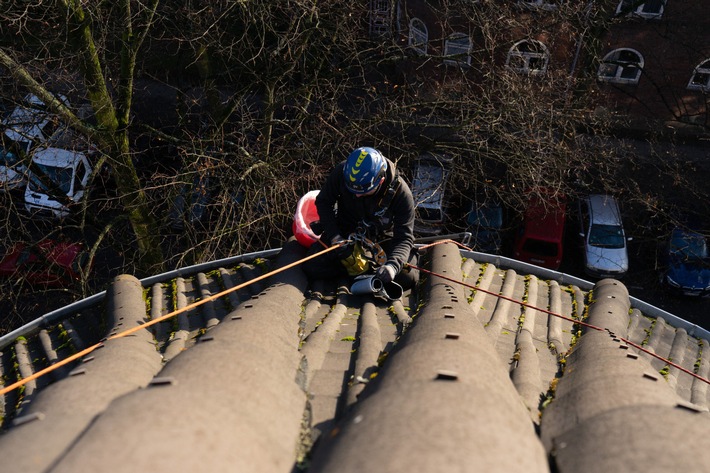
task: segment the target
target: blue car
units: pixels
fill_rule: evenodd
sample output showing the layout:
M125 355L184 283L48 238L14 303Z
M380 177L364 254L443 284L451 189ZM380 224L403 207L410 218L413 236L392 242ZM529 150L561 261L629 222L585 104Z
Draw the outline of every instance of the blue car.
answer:
M503 219L503 210L502 206L498 201L487 200L482 202L473 202L467 217L467 230L472 234L472 247L477 251L494 254L500 254L502 245Z
M706 297L710 296L710 259L706 238L698 232L678 227L675 227L671 234L667 252L668 266L664 276L664 281L673 292L689 296L696 296Z

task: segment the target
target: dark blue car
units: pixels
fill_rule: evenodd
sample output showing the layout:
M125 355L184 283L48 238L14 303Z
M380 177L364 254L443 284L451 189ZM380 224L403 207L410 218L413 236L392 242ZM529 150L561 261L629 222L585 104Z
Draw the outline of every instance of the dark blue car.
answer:
M473 202L466 221L467 225L467 231L471 232L472 240L472 246L474 250L486 253L497 254L501 254L503 223L503 207L498 201L487 200L482 202Z
M699 296L706 297L710 296L710 260L706 238L698 232L675 226L671 234L667 252L667 260L668 266L664 276L664 281L673 292L689 296Z

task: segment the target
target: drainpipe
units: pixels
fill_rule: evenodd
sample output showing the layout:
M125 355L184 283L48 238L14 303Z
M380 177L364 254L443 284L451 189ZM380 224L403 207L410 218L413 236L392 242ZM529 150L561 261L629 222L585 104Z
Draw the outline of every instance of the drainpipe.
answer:
M572 64L570 70L570 76L565 93L566 103L567 105L569 103L570 95L570 91L574 77L575 77L575 72L581 51L582 46L584 43L585 36L587 31L587 27L589 19L593 6L594 0L590 0L587 4L586 10L583 23L584 29L579 38L576 49Z

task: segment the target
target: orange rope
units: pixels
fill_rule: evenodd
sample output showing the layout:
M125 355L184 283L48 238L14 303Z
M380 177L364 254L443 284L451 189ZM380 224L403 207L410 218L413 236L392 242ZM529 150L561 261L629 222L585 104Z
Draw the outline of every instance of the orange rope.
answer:
M546 314L579 324L585 327L599 331L608 331L608 329L603 328L553 312L549 310L540 308L524 302L499 294L489 291L468 283L450 278L416 266L409 264L407 265L420 271L469 288L497 297L497 298L512 302L521 306L536 310ZM637 349L685 373L690 375L706 384L710 384L709 380L647 349L623 337L617 335L618 338Z
M340 242L319 252L262 275L226 290L195 302L172 312L148 321L144 324L133 327L108 337L105 341L108 341L124 337L151 326L173 317L179 314L219 298L227 294L291 268L297 265L331 251L347 243L348 242ZM3 395L63 366L75 360L92 352L105 344L104 340L62 360L52 365L10 385L0 390L0 395Z
M473 251L472 249L454 240L450 239L445 239L443 240L439 240L430 244L419 247L419 250L423 250L441 244L448 243L452 243L468 251Z
M331 251L347 243L348 242L340 242L319 252L255 278L246 282L201 300L142 324L131 328L107 338L106 341L121 338L156 324L237 290L291 268L297 265ZM517 304L535 310L576 323L594 330L605 331L605 329L544 309L481 288L464 282L453 279L413 265L407 264L412 268L443 279ZM15 383L0 390L0 395L3 395L92 352L105 344L102 341L62 360ZM643 352L648 354L683 372L692 376L708 384L710 381L683 367L654 353L623 337L618 338L623 341ZM453 243L464 249L472 250L453 240L442 240L419 248L424 249L443 243Z

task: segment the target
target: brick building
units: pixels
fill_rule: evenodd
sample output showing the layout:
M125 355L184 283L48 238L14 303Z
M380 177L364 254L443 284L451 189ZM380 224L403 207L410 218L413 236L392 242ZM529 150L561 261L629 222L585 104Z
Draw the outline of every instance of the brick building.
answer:
M575 5L556 0L509 0L492 3L484 1L370 0L369 35L395 38L415 56L426 59L426 73L440 74L442 64L467 69L470 76L485 72L479 65L490 60L491 49L483 35L482 17L475 14L493 5L508 16L499 17L495 26L500 32L493 55L495 65L528 75L567 74L571 85L578 78L597 79L588 83L599 95L599 104L615 112L641 118L706 126L710 125L707 94L710 90L710 18L704 0L581 0ZM560 21L563 7L572 14L567 21ZM599 29L599 19L605 24Z
M709 126L707 93L710 89L710 15L707 9L707 2L700 0L656 0L643 3L621 0L616 10L617 17L605 36L601 53L602 64L598 72L600 81L606 82L602 89L606 95L610 107L617 111L637 116Z

